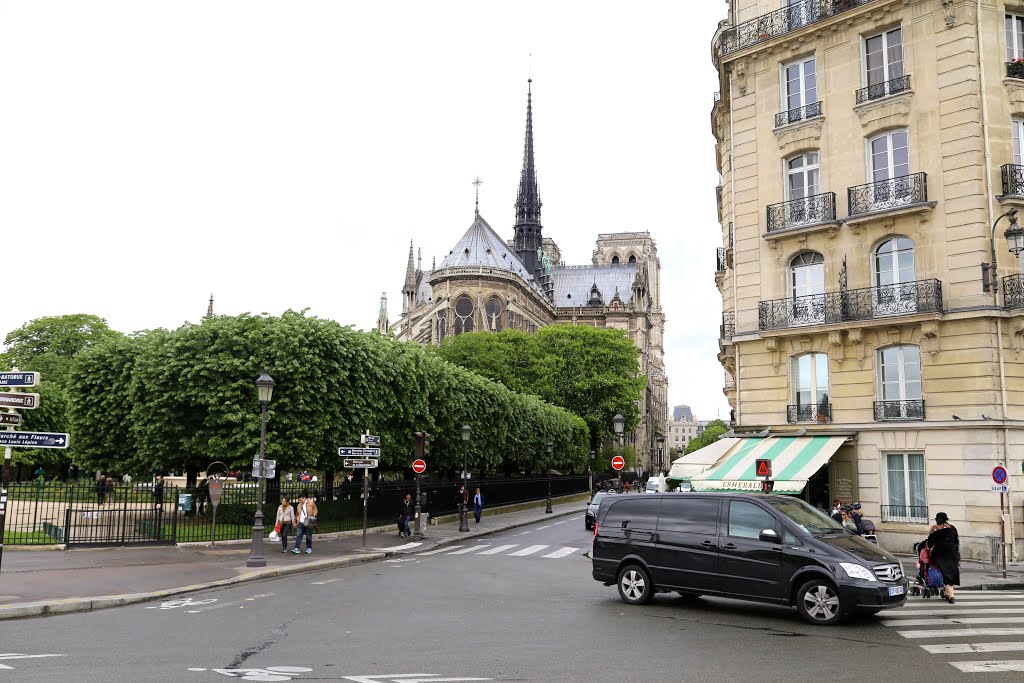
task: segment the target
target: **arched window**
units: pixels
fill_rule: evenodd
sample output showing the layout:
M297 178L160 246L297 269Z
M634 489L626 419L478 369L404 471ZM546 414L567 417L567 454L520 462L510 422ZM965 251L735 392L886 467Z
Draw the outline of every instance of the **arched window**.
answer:
M884 241L875 249L872 261L872 267L874 278L875 294L873 298L874 312L879 315L911 313L917 311L918 294L917 290L914 245L913 241L905 237L894 237Z
M878 352L878 400L875 404L875 420L906 419L924 419L924 405L922 387L920 350L918 346L908 345L898 345L881 348Z
M792 316L794 324L811 324L824 322L825 309L824 292L824 260L822 254L815 252L805 252L791 259L789 270L789 294L792 301Z
M442 310L437 313L436 319L437 329L437 336L438 342L442 342L447 335L447 310Z
M485 329L495 332L502 332L502 320L501 318L502 308L501 304L497 298L492 298L485 304Z
M463 295L455 301L455 310L454 333L459 334L473 331L474 327L473 317L474 307L471 299L467 296Z
M828 355L820 353L808 353L792 357L792 372L791 393L793 402L788 411L788 422L818 421L825 422L831 420L831 407L829 401L829 380Z
M619 264L620 261L618 255L614 255L611 260L612 265L613 264Z
M630 255L628 262L632 264L635 264L637 259L635 255Z

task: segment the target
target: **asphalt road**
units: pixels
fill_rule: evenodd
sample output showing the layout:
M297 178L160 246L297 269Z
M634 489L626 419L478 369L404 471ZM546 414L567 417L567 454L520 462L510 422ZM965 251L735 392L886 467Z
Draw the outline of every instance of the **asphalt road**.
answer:
M1024 661L1024 595L967 594L954 606L913 597L904 615L866 618L832 628L804 625L793 610L718 599L685 600L669 594L658 595L648 606L632 607L620 602L616 590L593 581L587 556L592 534L585 530L581 513L494 535L462 546L369 564L201 592L175 600L93 612L0 623L0 680L216 682L231 677L243 680L342 680L414 683L425 680L568 681L922 681L953 680L1020 681L1022 668L1012 672L971 672L978 662ZM986 635L985 629L1010 629L1010 634ZM983 619L963 626L949 618ZM983 607L1008 610L985 616ZM962 629L981 630L983 635L962 634ZM966 652L984 642L981 652Z

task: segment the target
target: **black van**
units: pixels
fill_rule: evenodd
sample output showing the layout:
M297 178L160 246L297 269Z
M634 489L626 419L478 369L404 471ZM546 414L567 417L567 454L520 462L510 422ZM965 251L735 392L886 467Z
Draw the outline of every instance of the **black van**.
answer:
M593 578L609 586L615 584L625 603L646 604L656 592L676 591L685 596L709 595L796 606L801 616L811 624L834 625L848 612L873 613L905 604L908 583L900 563L893 555L847 531L831 518L798 499L789 496L733 493L663 493L640 496L609 496L600 502L591 555Z

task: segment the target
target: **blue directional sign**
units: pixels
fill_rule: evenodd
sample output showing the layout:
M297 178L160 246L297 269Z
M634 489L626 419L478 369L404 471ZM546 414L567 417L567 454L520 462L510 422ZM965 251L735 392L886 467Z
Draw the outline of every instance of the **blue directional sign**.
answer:
M0 386L7 387L31 387L36 386L39 382L39 373L35 372L0 372Z
M20 409L34 409L38 407L40 394L34 393L0 392L0 408L4 407Z
M338 452L339 456L346 456L362 458L377 458L380 454L380 448L339 447Z
M68 447L70 439L68 433L55 433L15 431L0 431L0 447L56 448L63 449Z

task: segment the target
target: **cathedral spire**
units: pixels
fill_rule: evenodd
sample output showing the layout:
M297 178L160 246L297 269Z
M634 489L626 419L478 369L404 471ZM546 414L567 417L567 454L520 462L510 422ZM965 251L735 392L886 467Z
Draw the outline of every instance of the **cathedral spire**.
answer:
M382 296L381 296L377 330L379 334L386 335L389 333L389 326L387 310L387 299L386 292L382 292Z
M530 274L534 272L537 264L537 251L542 244L541 208L534 154L534 148L532 114L532 79L528 79L528 95L523 163L516 203L516 221L514 242L516 252Z
M214 302L214 298L212 292L209 301L208 308L206 316L207 319L212 319L214 316L213 306Z
M417 289L417 275L415 267L413 241L410 239L410 245L406 275L402 291L403 295L403 312L407 312L413 308L415 304L415 296Z

